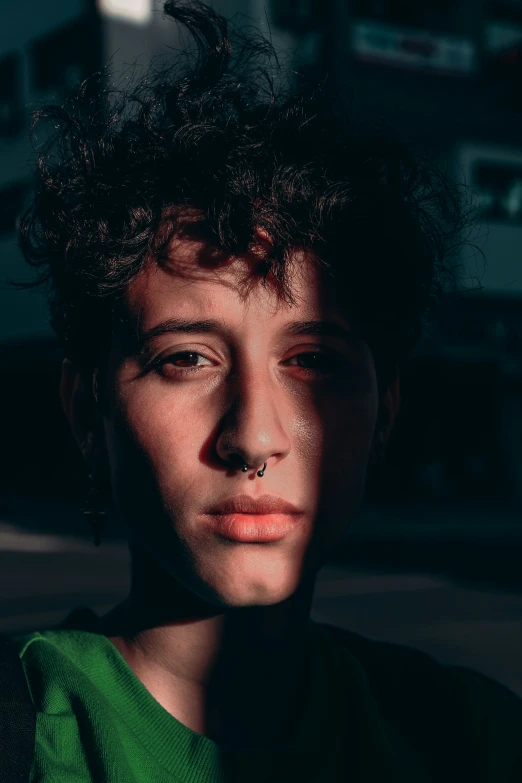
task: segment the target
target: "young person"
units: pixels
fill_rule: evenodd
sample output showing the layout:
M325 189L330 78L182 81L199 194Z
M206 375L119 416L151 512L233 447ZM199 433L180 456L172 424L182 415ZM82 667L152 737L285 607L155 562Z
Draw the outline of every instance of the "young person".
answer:
M368 640L309 619L316 575L361 504L369 467L379 460L400 405L399 371L452 269L447 251L461 225L458 193L438 176L419 167L399 144L347 131L318 91L296 94L276 89L260 61L269 45L251 37L233 48L225 20L203 4L166 2L165 12L192 30L199 56L148 75L139 88L119 101L86 83L72 108L46 109L58 131L41 154L34 204L21 223L22 246L29 262L41 268L49 286L52 323L65 348L61 389L62 404L89 471L92 492L86 507L97 539L107 495L128 526L133 580L128 598L106 616L14 639L37 718L30 780L42 783L142 783L238 781L522 781L522 705L514 693L468 669L442 665L418 651Z

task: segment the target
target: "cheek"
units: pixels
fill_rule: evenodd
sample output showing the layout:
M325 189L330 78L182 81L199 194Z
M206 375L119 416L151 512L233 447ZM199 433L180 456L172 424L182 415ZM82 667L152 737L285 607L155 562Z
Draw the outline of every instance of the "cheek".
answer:
M324 442L317 483L320 488L317 509L316 536L322 540L327 549L339 538L351 518L355 515L363 496L367 468L377 413L377 405L370 399L357 405L340 402L323 413Z
M190 474L198 464L198 455L201 444L208 435L211 412L208 405L204 405L188 392L174 396L145 384L129 393L119 395L108 433L109 449L115 469L115 479L120 482L129 481L138 473L148 472L156 486L171 486L173 481L186 482Z
M306 482L313 479L319 492L323 483L337 474L353 474L354 468L366 462L372 430L371 421L366 414L356 415L348 406L336 405L323 410L321 406L317 409L300 410L289 422L288 430L292 447L292 462L302 470Z
M365 406L355 408L351 407L345 410L338 411L337 415L331 415L328 430L329 437L325 449L334 464L340 463L354 467L359 464L364 464L369 454L376 418L372 410Z
M319 416L324 434L323 458L329 462L331 469L337 464L348 464L354 466L363 461L369 452L377 415L377 401L368 384L360 393L331 395L321 404Z

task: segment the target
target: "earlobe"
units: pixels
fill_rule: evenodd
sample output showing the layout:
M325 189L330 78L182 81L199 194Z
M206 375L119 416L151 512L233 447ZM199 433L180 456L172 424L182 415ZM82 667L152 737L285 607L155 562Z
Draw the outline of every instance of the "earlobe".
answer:
M60 396L63 409L73 434L82 452L84 458L88 459L92 453L95 425L96 411L91 386L86 381L85 375L78 366L68 359L64 359L62 363L62 369L60 385Z

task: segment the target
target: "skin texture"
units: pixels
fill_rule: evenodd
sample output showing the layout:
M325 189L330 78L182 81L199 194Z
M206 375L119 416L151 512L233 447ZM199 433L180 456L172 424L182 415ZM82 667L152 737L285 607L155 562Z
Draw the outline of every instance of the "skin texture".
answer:
M70 362L64 361L61 392L63 405L87 461L107 459L116 508L128 525L133 566L131 595L103 620L104 631L155 698L182 723L230 748L264 746L289 736L305 704L311 662L308 641L308 620L317 572L358 509L362 497L368 462L377 439L376 424L380 407L385 411L387 439L400 403L398 377L379 401L373 357L367 344L358 338L287 334L292 321L331 320L350 329L330 290L309 257L296 251L290 279L294 305L279 301L272 287L256 281L246 294L245 275L254 271L263 251L263 235L259 245L243 256L210 255L204 241L176 237L162 263L148 262L126 292L127 327L113 340L102 388L104 414L100 416L84 374ZM233 543L211 530L203 514L211 505L237 494L280 496L304 512L299 524L282 540L270 543ZM138 336L173 317L191 320L216 319L220 330L206 333L164 333L141 344ZM265 461L268 465L263 479L255 474ZM240 470L245 460L251 468L246 474ZM200 369L181 373L193 365Z

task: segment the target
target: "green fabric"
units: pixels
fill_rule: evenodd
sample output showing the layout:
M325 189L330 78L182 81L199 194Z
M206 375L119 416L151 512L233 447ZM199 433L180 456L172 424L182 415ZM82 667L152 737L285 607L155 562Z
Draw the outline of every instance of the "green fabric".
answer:
M334 781L427 783L433 779L408 737L383 713L373 697L361 662L335 641L320 624L309 621L315 661L309 704L293 741L267 751L223 752L216 743L182 725L153 698L108 638L90 631L58 630L32 633L16 640L37 713L36 746L31 783L213 783L224 782L251 783L293 781L301 783L330 783ZM506 690L474 672L448 668L456 699L469 707L467 724L462 730L470 734L473 753L483 753L484 783L512 783L522 780L522 702Z

